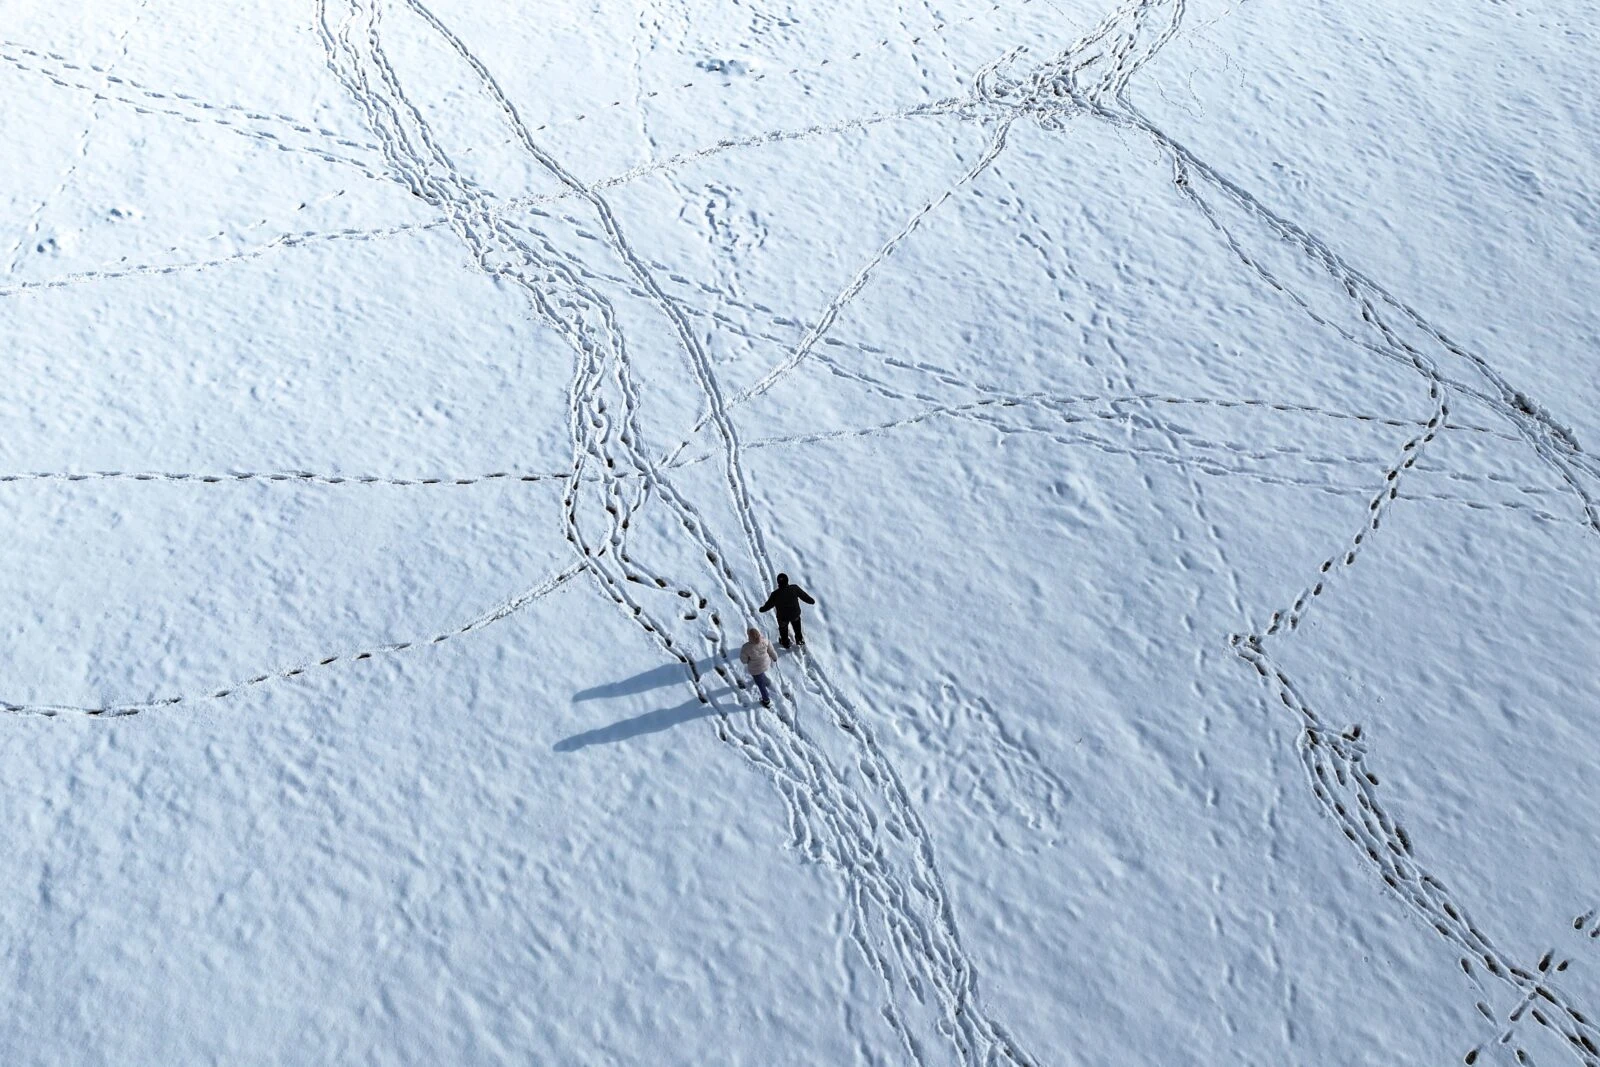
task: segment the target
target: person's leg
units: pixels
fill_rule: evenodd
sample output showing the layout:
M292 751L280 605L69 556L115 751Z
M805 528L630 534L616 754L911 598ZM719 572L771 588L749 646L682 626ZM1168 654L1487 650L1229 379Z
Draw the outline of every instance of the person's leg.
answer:
M752 678L761 694L761 699L763 704L770 704L771 700L770 684L766 675L763 673L752 675Z
M792 622L794 638L797 645L804 645L805 642L803 634L802 622L800 617L796 617Z
M778 623L780 635L780 646L787 649L790 645L790 621L781 618Z

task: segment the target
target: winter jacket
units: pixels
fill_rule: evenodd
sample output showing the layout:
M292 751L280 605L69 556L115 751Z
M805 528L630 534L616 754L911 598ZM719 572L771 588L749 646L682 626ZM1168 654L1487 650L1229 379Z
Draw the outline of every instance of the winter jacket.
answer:
M800 602L815 604L815 600L797 585L780 581L779 585L769 596L759 610L765 612L776 608L776 616L779 621L792 621L801 618Z
M776 660L777 655L769 641L764 637L758 640L748 641L742 646L740 656L742 662L752 676L765 674Z

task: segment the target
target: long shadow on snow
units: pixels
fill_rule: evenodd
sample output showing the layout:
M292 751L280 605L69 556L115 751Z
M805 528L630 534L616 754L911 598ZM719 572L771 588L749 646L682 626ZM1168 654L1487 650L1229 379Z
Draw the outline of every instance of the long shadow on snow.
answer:
M594 745L622 742L641 735L663 731L693 720L717 714L719 709L694 697L683 704L646 713L605 726L573 735L558 742L553 746L555 751L572 752ZM732 694L735 690L731 687L708 691L713 699ZM673 670L679 672L677 680L682 680L681 665L673 665Z
M685 680L683 664L672 662L640 673L629 678L579 691L572 698L573 703L632 695L676 684ZM712 669L717 660L713 656L697 662L696 668L703 675Z

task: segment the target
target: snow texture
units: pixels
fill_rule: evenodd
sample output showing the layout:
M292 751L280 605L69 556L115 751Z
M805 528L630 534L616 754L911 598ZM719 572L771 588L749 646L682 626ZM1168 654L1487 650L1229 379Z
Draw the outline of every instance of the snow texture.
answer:
M1600 874L1595 665L1600 659L1600 184L1600 51L1593 3L1159 0L902 0L876 4L494 4L473 0L336 0L219 6L184 0L11 1L0 24L5 152L0 301L10 367L0 399L0 598L0 877L0 1064L1600 1064ZM780 570L811 590L806 649L780 657L776 707L760 710L736 652Z

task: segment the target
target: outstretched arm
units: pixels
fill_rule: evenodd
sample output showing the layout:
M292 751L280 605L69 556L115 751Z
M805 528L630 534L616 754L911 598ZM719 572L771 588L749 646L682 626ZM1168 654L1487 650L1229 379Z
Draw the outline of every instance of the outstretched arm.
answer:
M800 599L806 603L814 605L817 602L805 591L802 588L796 587L796 591Z
M774 605L774 598L776 594L773 594L768 597L758 610L760 612L766 612L772 610Z

